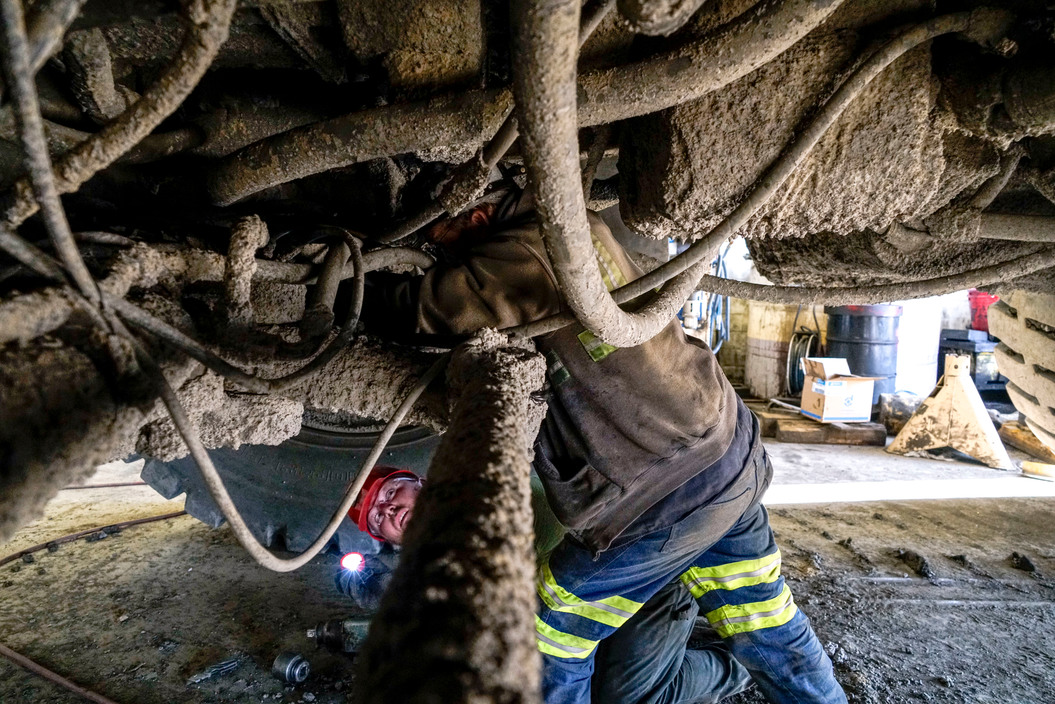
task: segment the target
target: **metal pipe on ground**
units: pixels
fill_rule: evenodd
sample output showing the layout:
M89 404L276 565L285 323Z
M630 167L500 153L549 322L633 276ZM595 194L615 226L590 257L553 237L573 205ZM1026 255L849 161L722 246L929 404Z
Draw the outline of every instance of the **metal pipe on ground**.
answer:
M33 661L0 643L0 655L23 668L54 683L83 698L96 704L117 704L114 701L104 696L82 687Z
M365 645L357 660L362 703L407 702L482 702L529 703L540 702L539 656L534 639L534 562L529 479L529 446L546 408L534 404L530 395L543 385L544 358L525 348L511 346L506 336L488 330L456 350L447 375L454 400L450 427L443 436L407 531L402 558L370 629Z
M476 90L457 95L363 111L302 127L257 142L224 159L210 177L209 190L214 203L225 206L266 188L317 173L375 158L441 146L477 145L496 133L508 110L508 92ZM771 61L822 23L842 4L843 0L790 0L768 3L758 12L749 12L707 37L629 65L586 73L579 78L578 123L583 128L659 111L700 97L725 86Z

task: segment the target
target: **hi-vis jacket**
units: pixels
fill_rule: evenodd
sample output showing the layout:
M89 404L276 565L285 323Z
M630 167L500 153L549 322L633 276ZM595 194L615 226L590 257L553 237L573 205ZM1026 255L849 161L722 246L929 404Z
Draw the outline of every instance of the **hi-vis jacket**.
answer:
M686 337L675 319L655 338L637 347L617 349L575 325L536 339L539 350L546 355L551 393L548 413L535 444L535 466L557 518L593 552L602 551L643 513L719 460L731 445L737 422L739 401L710 350ZM490 237L469 247L460 266L438 265L425 274L416 308L419 332L443 334L472 332L483 327L505 328L563 312L564 308L536 221L520 218L515 224L497 225ZM629 259L600 218L590 212L592 235L600 271L610 290L640 276L643 272ZM695 494L703 504L724 488L733 477L716 468L715 485Z

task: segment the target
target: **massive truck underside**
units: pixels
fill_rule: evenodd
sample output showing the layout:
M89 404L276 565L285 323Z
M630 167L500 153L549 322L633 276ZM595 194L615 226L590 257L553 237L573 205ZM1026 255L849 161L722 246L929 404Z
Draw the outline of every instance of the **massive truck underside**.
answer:
M356 332L364 272L427 269L436 254L419 234L425 224L486 198L500 179L527 179L536 191L550 254L576 319L617 346L646 340L696 287L758 299L841 303L884 301L981 286L1009 296L1000 308L1001 354L1016 402L1043 438L1055 439L1055 112L1055 14L1033 1L1001 4L846 0L731 0L587 2L504 2L447 0L199 1L131 3L36 0L21 31L20 3L5 0L4 104L0 111L0 186L4 193L0 253L0 541L38 514L49 497L102 462L136 453L166 459L187 455L186 434L170 417L181 404L205 447L276 445L298 434L307 408L321 428L347 417L387 419L433 359L436 341L399 345ZM640 238L674 238L695 243L690 251L614 301L584 265L585 208L616 206L624 224ZM710 253L734 233L745 236L760 271L779 286L763 288L706 278ZM406 419L439 430L448 423L447 398L427 391ZM615 305L661 284L664 289L647 310L627 313ZM159 372L176 392L159 403Z

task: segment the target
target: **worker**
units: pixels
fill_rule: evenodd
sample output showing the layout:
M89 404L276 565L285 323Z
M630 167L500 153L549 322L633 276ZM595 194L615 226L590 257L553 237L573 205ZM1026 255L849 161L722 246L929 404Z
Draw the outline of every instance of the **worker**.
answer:
M536 637L543 661L542 692L547 704L654 701L714 701L715 673L732 662L723 682L735 684L743 665L769 702L846 702L829 659L780 574L781 560L761 499L773 473L754 417L739 400L709 349L686 336L674 320L654 338L638 347L617 349L577 325L535 338L547 361L548 411L534 445L534 466L554 513L569 533L538 567ZM433 227L428 237L448 250L450 261L433 266L423 278L375 288L367 302L389 330L445 335L473 332L484 327L507 328L565 311L529 195L514 190L499 203L482 206ZM596 213L588 213L599 272L610 290L642 275ZM723 661L713 650L685 651L691 628L677 627L674 616L694 616L698 607L734 658ZM376 510L378 532L388 523L402 528L413 507L363 506L371 534L370 511ZM597 649L606 638L620 643L626 633L650 638L645 648ZM591 691L591 674L602 661L612 680L605 692ZM634 660L663 650L664 674ZM634 629L642 621L656 622L656 611L666 614L663 625Z
M692 692L691 702L711 704L747 689L751 683L750 673L733 658L727 646L711 633L696 634L705 638L691 651L685 647L693 634L699 609L688 590L676 580L663 588L611 637L602 642L597 651L592 688L595 701L637 703L645 700L650 692ZM401 547L405 528L413 514L414 503L426 481L410 471L379 465L371 470L348 515L358 528L383 544L383 550ZM392 559L378 565L374 559L365 559L356 570L341 569L336 576L337 588L366 610L376 610L391 579ZM541 561L560 543L565 531L548 506L541 480L532 472L531 483L536 553ZM681 682L675 683L683 669L690 669L691 677L681 675ZM667 701L691 701L677 695Z
M371 469L356 501L349 511L349 517L358 528L377 540L396 546L401 545L404 531L413 513L414 504L423 484L423 480L411 471L378 465Z

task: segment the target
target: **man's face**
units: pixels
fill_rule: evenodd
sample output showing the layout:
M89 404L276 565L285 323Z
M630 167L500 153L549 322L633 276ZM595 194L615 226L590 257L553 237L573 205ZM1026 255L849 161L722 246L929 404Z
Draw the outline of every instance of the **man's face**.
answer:
M415 502L422 486L420 479L402 476L390 478L384 481L372 505L368 508L367 525L372 534L394 545L400 545L407 525L412 515Z
M457 244L472 244L487 228L493 218L496 208L495 204L487 203L478 206L456 217L439 221L428 230L427 237L431 242L444 246L453 246Z

